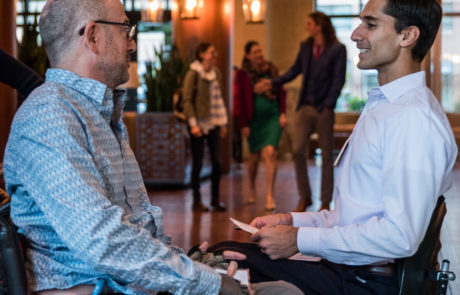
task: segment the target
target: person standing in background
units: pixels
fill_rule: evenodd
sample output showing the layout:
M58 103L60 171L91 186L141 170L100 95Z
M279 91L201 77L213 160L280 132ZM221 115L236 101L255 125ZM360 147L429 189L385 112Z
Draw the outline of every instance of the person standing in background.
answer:
M42 78L35 72L27 66L15 58L11 56L2 49L0 47L0 64L2 65L0 69L0 82L4 83L8 85L17 90L24 100L36 87L41 85L43 82ZM0 158L0 189L6 187L4 186L3 171L3 162Z
M183 91L183 98L184 110L187 120L191 137L192 165L192 170L191 185L193 192L193 211L207 211L210 209L202 203L200 188L200 174L202 167L204 152L204 143L206 139L210 152L212 165L211 186L212 193L211 198L211 204L215 211L226 211L225 204L219 201L219 188L221 172L221 138L225 137L227 133L228 116L221 89L222 84L220 71L215 66L217 52L214 46L209 43L200 43L197 48L196 53L196 59L190 66L190 68L185 77Z
M39 86L43 83L43 79L36 73L31 69L21 62L15 58L11 56L2 49L0 47L0 64L2 65L0 69L0 82L4 83L10 86L18 91L21 96L25 99L35 88Z
M251 154L249 164L250 185L248 203L255 203L255 182L261 154L264 156L266 165L267 190L266 209L271 210L276 207L273 194L276 175L276 169L277 149L281 135L282 128L286 125L285 106L285 101L286 97L284 89L280 88L260 91L256 90L253 85L257 84L262 79L269 79L278 76L278 69L270 62L266 61L263 55L262 50L257 41L249 41L245 46L245 54L242 64L242 69L237 74L238 93L239 93L240 122L243 136L247 138Z
M319 136L318 143L322 151L321 199L322 203L321 209L329 209L329 205L332 199L333 185L333 139L334 109L338 98L345 81L347 55L345 46L337 40L335 30L329 17L323 13L318 11L310 14L306 22L306 30L309 36L306 41L302 42L294 65L285 73L281 76L262 81L255 87L259 92L273 87L277 88L302 74L302 85L294 119L293 152L297 184L300 199L295 211L305 211L312 203L312 194L309 182L306 159L306 150L309 144L311 135L316 132Z

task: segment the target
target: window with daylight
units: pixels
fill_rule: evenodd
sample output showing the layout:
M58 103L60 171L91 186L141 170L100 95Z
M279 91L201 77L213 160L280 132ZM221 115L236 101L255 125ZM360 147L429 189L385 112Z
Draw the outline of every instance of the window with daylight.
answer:
M346 81L341 94L337 102L336 111L341 112L356 111L360 111L364 105L367 98L367 92L372 88L378 86L377 78L377 74L375 70L362 71L357 68L358 56L359 52L356 47L356 43L351 40L351 35L353 31L360 23L359 15L367 0L316 0L315 5L315 10L323 12L329 16L336 30L337 37L347 48L348 61L347 66Z
M442 5L444 14L442 22L440 39L441 45L440 56L441 60L440 67L440 71L441 79L439 79L442 85L440 94L443 107L447 112L460 112L460 39L454 34L460 30L460 0L443 0Z

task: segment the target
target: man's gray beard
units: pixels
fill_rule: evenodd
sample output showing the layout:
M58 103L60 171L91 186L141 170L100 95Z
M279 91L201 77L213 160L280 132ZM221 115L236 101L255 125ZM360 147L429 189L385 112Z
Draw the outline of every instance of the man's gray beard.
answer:
M115 64L111 64L104 62L102 62L99 66L100 70L104 73L105 80L107 84L110 88L114 89L120 85L121 85L129 80L129 75L128 70L125 64L119 63Z

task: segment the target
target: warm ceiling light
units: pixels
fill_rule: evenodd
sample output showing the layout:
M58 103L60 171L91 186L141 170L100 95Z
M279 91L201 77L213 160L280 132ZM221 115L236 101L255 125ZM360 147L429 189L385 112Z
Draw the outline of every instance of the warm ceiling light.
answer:
M254 15L260 15L261 9L261 5L260 1L253 1L251 4L251 13Z
M264 23L266 5L265 0L242 0L242 5L244 17L246 22L249 23Z
M200 8L204 7L203 0L183 0L183 2L181 6L180 4L181 10L181 11L180 15L181 19L199 19L199 14Z
M161 22L163 17L163 10L162 3L160 3L160 0L149 0L147 12L148 20L151 22Z

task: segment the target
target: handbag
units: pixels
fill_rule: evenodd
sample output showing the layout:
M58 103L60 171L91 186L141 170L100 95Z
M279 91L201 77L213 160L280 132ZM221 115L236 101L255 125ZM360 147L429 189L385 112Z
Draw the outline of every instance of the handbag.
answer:
M184 112L183 97L183 89L182 89L178 91L176 91L173 95L173 114L175 117L178 122L187 124L187 118ZM194 103L197 92L197 86L199 73L195 72L194 87L192 99L193 104Z

